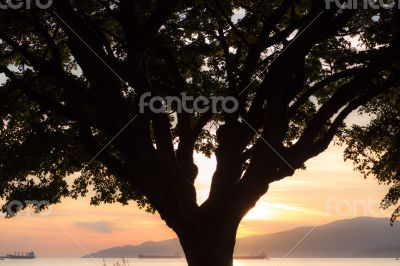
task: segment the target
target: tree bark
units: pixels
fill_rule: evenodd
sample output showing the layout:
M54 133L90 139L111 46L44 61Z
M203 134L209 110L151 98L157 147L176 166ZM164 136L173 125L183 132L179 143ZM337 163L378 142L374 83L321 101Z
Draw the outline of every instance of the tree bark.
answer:
M190 226L190 228L186 228L177 233L185 254L187 262L189 266L233 266L233 256L236 239L237 226L232 220L228 223L219 223L215 221L213 216L205 221L201 220L195 221L195 224Z

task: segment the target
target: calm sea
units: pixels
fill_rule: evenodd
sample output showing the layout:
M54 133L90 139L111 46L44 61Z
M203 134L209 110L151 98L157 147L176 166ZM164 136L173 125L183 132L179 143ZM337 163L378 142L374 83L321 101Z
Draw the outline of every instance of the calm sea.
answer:
M398 262L394 259L287 259L283 261L280 259L272 259L270 260L260 260L248 261L244 260L236 261L234 266L304 266L389 266L400 265L400 259ZM91 259L37 259L33 260L0 260L0 266L6 265L9 266L104 266L103 259L97 259L93 260ZM169 259L165 260L159 259L128 259L128 266L185 266L187 265L183 259ZM121 259L106 259L105 261L107 266L122 266L122 262Z

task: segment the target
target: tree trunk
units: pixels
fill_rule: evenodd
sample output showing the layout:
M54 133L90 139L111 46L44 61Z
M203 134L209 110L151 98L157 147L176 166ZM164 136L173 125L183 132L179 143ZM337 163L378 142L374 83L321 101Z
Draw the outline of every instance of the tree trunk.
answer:
M235 244L237 226L232 224L232 222L228 225L223 226L219 225L204 223L200 224L197 221L198 226L193 226L188 230L183 230L178 233L178 236L184 251L189 266L233 266L233 255Z

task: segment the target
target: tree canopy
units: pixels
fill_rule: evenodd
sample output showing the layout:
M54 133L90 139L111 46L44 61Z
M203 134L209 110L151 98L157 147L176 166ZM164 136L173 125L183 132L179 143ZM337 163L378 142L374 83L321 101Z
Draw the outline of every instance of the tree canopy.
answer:
M267 1L218 0L214 1L159 0L85 0L77 1L57 0L50 9L0 10L0 71L5 79L0 88L0 195L8 201L25 199L46 200L57 204L63 198L85 196L91 188L95 193L92 204L136 201L140 207L152 212L157 211L170 227L175 230L183 243L197 226L219 223L217 228L235 232L242 218L268 190L269 184L294 174L295 170L303 168L306 161L324 151L333 140L346 144L345 158L353 161L357 169L367 176L373 176L392 187L383 203L384 207L396 206L400 197L400 91L399 9L343 9L320 0L308 1L287 0ZM196 96L233 96L241 103L237 112L167 113L139 112L140 96L147 92L160 96L179 96L183 92ZM197 203L194 183L198 172L193 157L195 152L217 156L217 168L213 176L209 198L200 207ZM345 120L354 111L369 117L367 125L351 125ZM398 208L392 219L400 215Z

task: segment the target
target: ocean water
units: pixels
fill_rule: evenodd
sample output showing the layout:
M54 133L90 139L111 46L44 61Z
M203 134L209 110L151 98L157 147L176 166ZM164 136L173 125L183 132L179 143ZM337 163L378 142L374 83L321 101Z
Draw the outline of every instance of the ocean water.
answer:
M396 260L394 259L287 259L283 260L281 259L259 260L243 260L235 261L234 266L389 266L400 265L400 260ZM104 266L104 263L102 259L35 259L33 260L0 260L0 266L77 266ZM186 266L185 259L128 259L128 266ZM105 262L107 266L122 265L122 259L106 259Z

